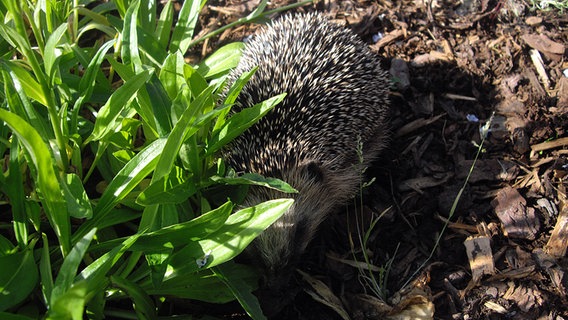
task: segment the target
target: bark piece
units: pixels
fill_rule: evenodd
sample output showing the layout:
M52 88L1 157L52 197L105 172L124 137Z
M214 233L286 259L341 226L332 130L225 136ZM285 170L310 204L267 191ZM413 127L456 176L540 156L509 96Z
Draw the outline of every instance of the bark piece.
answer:
M561 211L551 235L549 240L544 248L546 253L556 258L560 258L565 256L566 254L568 243L568 206L563 203Z
M537 50L542 53L550 59L556 61L561 61L565 48L563 44L554 41L542 34L526 34L521 37L529 46Z
M505 235L511 238L534 240L540 228L540 222L537 218L533 207L527 207L525 199L520 195L516 189L508 186L498 191L496 198L490 203L494 208L496 214L502 224L503 230Z
M468 237L464 242L472 274L472 280L475 284L480 280L483 275L492 275L495 271L493 257L490 242L490 238L486 236L479 236L475 237Z
M476 162L474 170L471 175L469 181L470 183L474 183L482 181L511 181L517 177L519 170L518 166L514 162L505 160L493 159L488 159L484 160L479 160ZM473 163L473 160L464 160L459 163L456 169L458 179L464 179L468 174Z

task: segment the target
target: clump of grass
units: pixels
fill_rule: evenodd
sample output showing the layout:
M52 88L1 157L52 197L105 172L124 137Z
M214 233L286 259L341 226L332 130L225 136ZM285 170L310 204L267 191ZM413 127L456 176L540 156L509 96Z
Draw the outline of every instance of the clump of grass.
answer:
M231 262L256 236L287 210L292 200L277 200L234 212L234 204L246 191L246 184L261 184L287 192L294 190L277 180L253 176L238 176L224 165L218 151L282 100L283 94L235 114L229 111L242 87L255 71L244 74L229 88L224 87L225 74L238 63L242 42L224 46L198 65L185 64L183 54L201 39L193 40L197 18L206 1L184 1L177 17L171 0L159 7L157 1L123 0L103 1L28 1L6 0L0 4L0 84L0 154L4 155L0 177L0 200L3 207L0 222L0 318L34 317L83 319L88 313L89 318L101 319L108 315L130 318L155 318L169 297L194 299L216 303L238 300L252 318L264 318L252 293L257 275L246 267ZM236 23L242 23L263 17L267 1L262 1L257 10ZM133 308L119 309L124 299L132 300ZM227 93L221 105L216 102L225 89Z
M369 290L374 296L379 298L384 301L388 298L387 284L388 276L394 257L380 266L376 266L376 262L370 256L369 241L371 236L375 231L376 226L386 212L386 211L374 217L367 226L365 220L362 214L363 210L363 190L375 182L375 177L369 181L365 181L364 177L367 168L363 167L360 172L361 182L359 189L358 205L355 206L355 225L357 245L359 249L357 249L353 240L354 236L350 232L349 235L351 250L359 272L359 278L364 290ZM363 163L363 145L360 139L358 139L357 146L357 153L360 165ZM358 261L357 252L362 255L363 261Z
M398 251L398 245L392 257L381 266L377 267L368 254L370 253L368 246L369 240L377 224L385 212L383 213L375 217L368 226L363 224L364 219L359 220L357 215L355 216L358 244L364 260L360 264L355 253L360 250L356 250L352 235L350 233L350 243L354 258L357 263L360 279L364 289L368 290L381 300L386 301L389 293L387 287L388 275ZM476 162L483 150L483 145L490 131L492 120L493 122L493 114L485 125L480 128L481 141L477 146L477 152L468 174L453 203L449 213L448 218L437 238L434 246L429 255L406 281L401 288L407 287L411 281L415 278L430 261L439 245L445 231L450 220L454 214L460 199L467 185L471 175L475 167ZM371 182L362 183L360 187L359 208L363 209L362 190L370 185L374 180L369 181ZM362 145L359 140L358 145L358 153L361 164L362 162ZM363 176L365 172L366 168L362 168L361 175Z

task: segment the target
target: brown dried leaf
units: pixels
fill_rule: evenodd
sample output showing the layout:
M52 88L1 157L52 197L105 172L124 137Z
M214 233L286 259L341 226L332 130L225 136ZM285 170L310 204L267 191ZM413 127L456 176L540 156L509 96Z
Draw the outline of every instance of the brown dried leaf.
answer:
M423 177L405 180L398 186L399 190L404 191L414 190L420 193L422 193L424 189L433 187L445 184L453 175L449 172L440 178L430 177Z
M300 270L296 270L301 274L303 278L314 290L306 290L307 293L315 300L329 307L335 311L342 319L346 320L350 320L349 314L347 312L343 307L343 305L340 299L321 281L312 277L308 274Z
M432 301L432 297L428 290L424 290L421 284L415 283L412 284L415 285L410 291L402 290L396 294L393 300L396 304L386 319L393 320L409 320L413 319L418 320L428 320L433 319L434 313L434 305Z

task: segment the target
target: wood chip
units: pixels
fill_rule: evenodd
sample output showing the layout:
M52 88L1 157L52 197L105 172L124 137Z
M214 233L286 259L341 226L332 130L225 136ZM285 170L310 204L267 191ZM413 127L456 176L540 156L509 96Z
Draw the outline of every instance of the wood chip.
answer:
M398 129L395 135L395 137L400 137L406 135L419 129L430 124L435 122L445 115L445 113L439 115L432 118L427 119L423 118L418 119L411 122Z
M518 166L514 162L505 160L495 159L485 159L476 161L474 169L469 179L470 184L482 181L512 181L518 176L519 170ZM464 160L460 161L456 169L456 175L458 179L465 179L467 176L473 164L473 160Z
M531 17L526 18L525 23L530 26L534 26L533 27L541 24L543 20L542 17L531 16Z
M548 58L555 61L561 61L566 47L562 44L554 41L549 38L545 35L541 34L524 34L522 37L526 44L532 48L537 50L543 54Z
M484 304L485 307L495 312L502 314L506 314L508 311L508 310L496 302L492 301L486 301Z
M532 309L541 306L544 302L544 300L540 289L533 284L528 286L521 285L517 286L511 282L509 288L505 294L504 294L503 298L509 300L514 301L521 311L528 312Z
M551 235L549 240L544 248L545 252L552 256L556 258L560 258L565 256L567 251L568 243L568 205L563 201L561 211Z
M404 37L405 35L405 31L401 29L397 29L387 34L380 40L376 43L370 46L372 50L376 50L377 51L388 44Z
M531 61L532 61L536 69L540 79L546 91L550 89L550 81L546 72L543 61L540 55L539 51L535 50L536 49L531 49L530 52Z
M568 137L565 137L554 140L545 142L531 146L531 149L533 153L542 151L555 148L567 146L568 144Z
M496 214L502 224L503 230L505 235L511 238L534 240L540 228L540 221L536 218L535 209L526 205L526 200L521 196L517 190L509 186L508 186L500 190L499 190L495 199L490 203L494 208Z
M566 273L564 270L564 268L557 263L557 259L548 254L544 250L538 249L533 250L533 255L539 267L545 271L549 278L552 284L561 292L566 292L565 279L566 281Z
M556 107L553 108L556 110L551 110L551 113L552 112L556 111L557 113L561 114L568 114L568 77L561 77L557 83L555 88L556 94L557 99L558 99Z
M483 275L491 275L495 273L493 258L490 242L490 238L486 236L478 236L474 237L470 236L464 242L464 244L472 273L472 282L477 283Z
M392 320L430 320L434 318L434 305L432 301L432 297L428 287L421 283L420 278L412 282L410 286L402 289L393 296L392 299L394 305L393 309L385 319Z
M449 173L440 178L430 177L424 177L409 179L401 182L398 187L400 191L405 191L413 190L423 194L423 189L429 188L445 184L453 175Z

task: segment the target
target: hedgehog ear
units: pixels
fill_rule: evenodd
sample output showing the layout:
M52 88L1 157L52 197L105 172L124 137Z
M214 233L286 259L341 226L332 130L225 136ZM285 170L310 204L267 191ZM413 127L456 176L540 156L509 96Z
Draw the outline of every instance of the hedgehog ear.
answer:
M325 177L325 174L323 168L315 161L311 160L306 162L301 165L301 171L304 176L313 181L317 183L322 183Z

